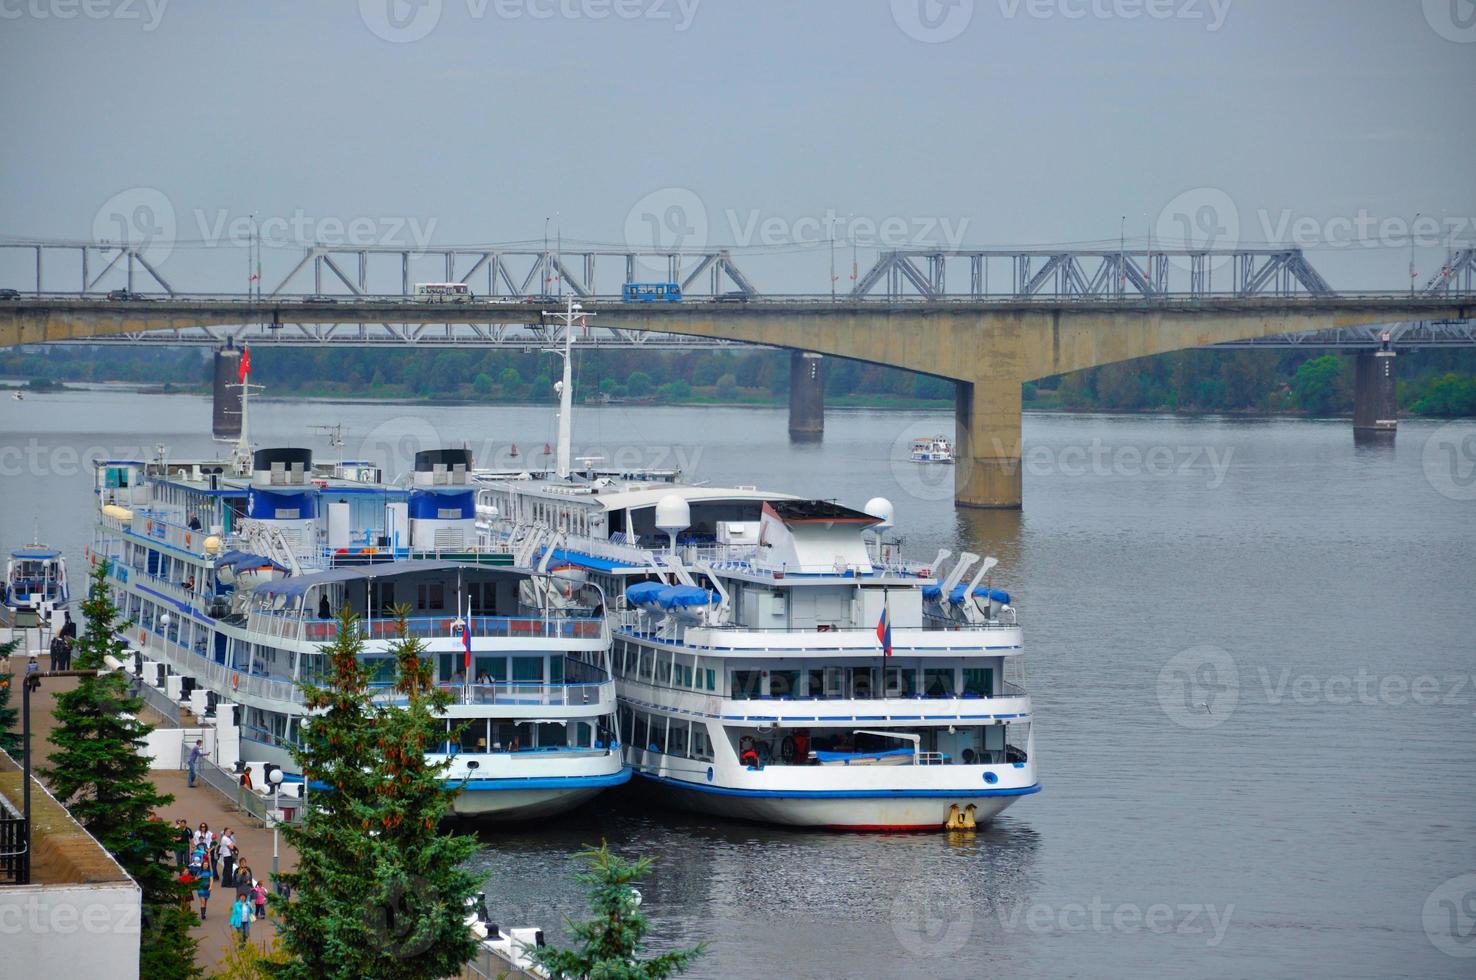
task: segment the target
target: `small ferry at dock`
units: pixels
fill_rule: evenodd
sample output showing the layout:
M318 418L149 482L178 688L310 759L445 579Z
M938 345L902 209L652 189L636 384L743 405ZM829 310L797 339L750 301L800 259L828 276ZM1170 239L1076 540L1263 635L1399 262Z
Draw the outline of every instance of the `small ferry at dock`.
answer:
M610 672L611 635L598 587L513 563L510 551L476 547L470 453L463 449L418 452L409 484L383 482L377 467L361 462L316 463L306 448L267 448L214 460L108 460L96 462L97 526L88 561L107 563L112 594L129 626L123 637L134 652L134 669L150 694L214 719L228 758L281 767L289 783L302 780L291 751L309 717L300 684L325 682L329 672L322 646L335 638L341 608L356 613L379 704L393 702L395 607L410 606L409 632L425 642L436 682L454 696L444 715L447 738L430 756L450 764L444 779L462 789L454 804L457 814L495 819L530 819L563 812L630 778L616 735L614 682Z
M53 632L61 630L70 600L65 557L58 550L36 541L11 552L6 563L5 576L0 600L6 625L14 625L27 621L26 613L34 614L35 625Z

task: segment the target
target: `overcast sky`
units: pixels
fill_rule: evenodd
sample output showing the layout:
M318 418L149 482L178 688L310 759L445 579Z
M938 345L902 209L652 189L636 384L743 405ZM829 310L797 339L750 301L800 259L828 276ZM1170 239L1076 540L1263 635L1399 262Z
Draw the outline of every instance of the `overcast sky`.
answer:
M565 239L640 246L729 245L763 290L825 292L833 236L843 288L849 285L851 239L863 270L881 246L916 244L987 246L1118 241L1172 243L1296 242L1340 288L1408 288L1408 221L1422 211L1415 257L1421 281L1439 266L1446 245L1476 240L1476 6L1469 0L632 0L460 0L212 3L159 0L0 0L0 234L9 239L152 238L152 254L178 289L243 289L244 262L223 250L253 212L268 230L268 289L312 238L405 246L541 241L547 226ZM31 288L33 259L0 249L0 284ZM75 288L69 262L48 264L49 288Z

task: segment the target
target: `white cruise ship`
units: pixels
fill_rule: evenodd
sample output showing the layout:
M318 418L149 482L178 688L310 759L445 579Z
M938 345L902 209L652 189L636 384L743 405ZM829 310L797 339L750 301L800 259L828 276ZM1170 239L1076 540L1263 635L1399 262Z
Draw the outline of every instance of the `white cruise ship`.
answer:
M893 505L876 497L861 510L746 487L722 488L679 483L670 475L570 466L571 399L567 327L557 462L551 472L478 472L478 540L484 547L512 547L596 584L611 601L620 734L630 764L646 789L673 805L725 816L789 825L869 830L967 828L991 818L1020 797L1039 791L1030 698L1023 688L1022 633L1008 595L989 579L996 560L941 552L929 563L905 562L886 532L892 527Z
M418 453L409 487L385 484L374 466L361 463L314 464L309 449L265 449L221 461L111 460L96 463L98 522L89 562L106 559L136 665L153 698L187 705L231 733L241 762L280 765L288 782L302 782L290 750L307 718L300 682L323 682L327 669L322 647L336 635L338 611L347 605L361 618L365 663L373 666L382 701L392 699L394 606L409 604L411 633L424 640L435 665L435 680L455 697L445 714L448 738L433 756L451 761L446 779L463 788L454 805L458 814L522 820L562 812L629 778L615 733L615 694L609 659L611 638L597 587L515 564L507 549L476 549L469 453L461 449Z

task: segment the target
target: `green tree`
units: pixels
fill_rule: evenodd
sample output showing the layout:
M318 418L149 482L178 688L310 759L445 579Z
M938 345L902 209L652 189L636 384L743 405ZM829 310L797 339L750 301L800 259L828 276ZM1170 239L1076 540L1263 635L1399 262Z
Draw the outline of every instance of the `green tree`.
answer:
M1303 362L1297 370L1292 382L1292 389L1297 406L1312 415L1325 415L1337 411L1346 401L1346 382L1341 358L1335 355L1326 355Z
M663 401L672 402L687 401L691 396L691 386L685 379L678 379L661 385L657 392L658 397Z
M180 886L176 879L173 853L175 833L168 823L154 817L155 810L172 802L174 796L159 793L150 781L145 739L153 728L138 719L144 702L130 693L124 673L107 669L106 658L125 659L126 647L117 635L126 629L108 591L109 562L101 561L92 569L82 610L85 627L75 646L74 669L102 671L78 678L77 688L57 695L50 741L58 749L48 757L52 765L41 770L51 790L76 820L111 853L142 889L143 912L140 975L165 978L194 978L201 974L194 964L196 942L187 933L195 919L179 907Z
M577 980L663 980L685 971L705 950L705 945L668 952L646 959L640 959L650 922L641 912L634 884L646 876L653 862L649 857L630 861L610 852L604 841L599 848L588 847L577 856L589 863L590 869L577 875L577 880L586 885L589 904L593 915L585 921L568 924L576 946L569 948L549 946L533 950L534 960L553 976Z
M650 376L643 371L635 371L630 374L625 386L632 397L642 397L650 393L652 385Z
M1476 378L1463 377L1455 373L1445 373L1432 378L1423 386L1417 398L1411 406L1411 410L1417 414L1440 417L1462 417L1476 415Z
M0 749L14 756L22 751L22 736L16 729L18 722L18 709L10 704L13 675L10 671L0 672ZM8 665L9 659L20 644L20 638L16 637L7 642L0 644L0 661Z
M315 713L294 755L307 779L329 785L300 825L288 827L285 834L300 856L297 872L277 876L295 890L294 899L280 905L279 929L291 962L272 969L275 975L293 978L376 978L382 980L456 975L475 953L476 943L465 923L467 905L479 882L463 865L477 847L473 836L440 834L439 827L459 789L444 783L448 762L432 763L425 757L447 739L444 721L436 716L449 705L450 695L434 687L422 642L408 636L407 608L397 609L398 637L391 646L396 661L395 704L374 704L369 669L359 660L363 645L357 616L347 606L340 612L336 638L323 649L329 661L328 687L304 685L305 705Z
M716 393L718 397L725 399L731 399L737 392L737 382L735 374L731 371L723 374L716 380Z
M492 393L494 386L494 382L491 376L484 372L476 375L473 380L473 389L479 395L485 397Z

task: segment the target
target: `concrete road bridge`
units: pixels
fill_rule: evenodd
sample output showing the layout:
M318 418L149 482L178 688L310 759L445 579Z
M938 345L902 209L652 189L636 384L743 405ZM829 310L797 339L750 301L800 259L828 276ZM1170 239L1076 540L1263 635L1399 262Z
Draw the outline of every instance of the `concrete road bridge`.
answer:
M724 251L690 257L697 271L672 277L690 285L707 275L710 290L687 293L682 302L632 303L589 289L592 279L566 284L599 325L626 339L659 335L667 343L749 343L793 350L791 394L793 434L813 432L822 378L815 354L853 358L921 372L956 382L956 503L967 507L1021 506L1021 385L1027 381L1169 351L1226 344L1281 343L1335 331L1380 347L1392 346L1396 328L1410 343L1438 335L1455 344L1471 338L1468 322L1476 311L1476 253L1453 253L1438 274L1407 293L1334 291L1296 249L1224 251L1160 251L1137 257L1118 252L889 252L843 296L765 296L756 291ZM370 294L332 263L343 292L260 296L183 294L169 287L151 296L32 293L0 303L0 346L101 340L237 325L317 342L371 343L370 330L400 342L428 343L439 331L448 346L494 345L517 329L541 339L554 297L485 294L463 302L430 302L408 295ZM1356 428L1393 432L1393 350L1360 353ZM1006 258L1015 272L1002 292L988 292L981 269ZM966 289L950 293L948 268L961 262L971 270ZM1175 289L1174 268L1188 272L1188 289ZM568 255L546 260L569 269ZM1214 281L1215 267L1232 271Z

